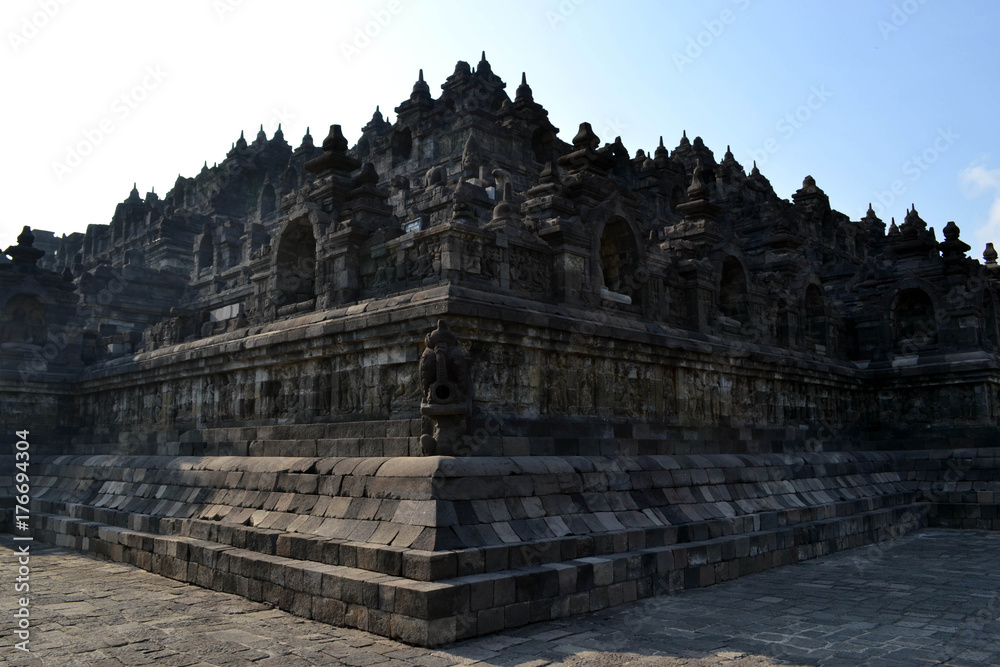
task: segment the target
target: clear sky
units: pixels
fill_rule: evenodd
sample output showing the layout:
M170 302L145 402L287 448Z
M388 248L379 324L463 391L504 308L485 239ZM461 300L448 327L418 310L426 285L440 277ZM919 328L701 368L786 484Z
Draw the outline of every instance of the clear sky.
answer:
M598 0L546 0L479 3L420 0L356 2L241 0L5 0L0 7L0 77L5 95L0 248L12 243L24 224L65 234L108 221L135 181L140 192L167 193L179 174L189 176L222 159L242 130L251 141L262 123L269 138L279 123L294 148L309 125L318 144L336 122L353 144L377 105L394 120L393 108L408 96L421 67L435 97L458 59L477 65L482 49L512 97L522 71L565 141L587 120L607 143L619 134L629 151L654 149L661 134L671 150L685 129L692 139L699 134L720 160L728 144L748 172L754 159L780 196L788 199L810 173L837 209L858 220L871 202L882 218L900 221L911 202L937 234L952 219L978 260L987 241L1000 242L1000 149L996 127L1000 105L1000 3L933 0L842 0L824 3L733 0L690 2L605 2Z

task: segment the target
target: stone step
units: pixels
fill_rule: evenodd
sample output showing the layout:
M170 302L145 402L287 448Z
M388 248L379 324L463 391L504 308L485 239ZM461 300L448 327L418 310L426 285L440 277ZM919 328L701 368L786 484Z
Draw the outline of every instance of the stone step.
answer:
M931 457L902 462L889 453L814 453L798 455L726 455L554 457L81 456L40 457L32 462L33 518L45 515L39 536L234 592L248 594L252 579L278 586L254 569L211 568L190 553L238 553L241 568L271 568L275 561L298 577L317 568L343 568L341 586L370 586L370 596L326 602L323 589L286 593L271 587L267 595L308 616L315 608L336 621L418 643L431 644L606 606L638 597L717 581L895 536L929 522L953 521L983 527L995 508L996 452L982 450L959 462ZM949 475L957 467L967 478Z
M592 461L537 458L489 459L224 457L91 457L41 459L34 483L36 500L72 503L162 517L215 520L285 530L295 523L299 531L318 535L431 550L469 548L631 530L644 530L702 522L704 532L715 522L751 525L729 533L754 529L750 516L784 510L812 513L837 503L876 498L912 491L912 485L868 462L839 463L827 456L828 466L741 466L730 460L730 468L682 467L726 463L704 457L622 460L606 470L596 470Z
M847 549L895 538L926 524L926 506L911 504L803 524L797 527L763 530L753 535L727 535L696 543L655 546L602 556L579 557L564 561L514 567L494 572L457 576L432 583L348 566L326 564L249 550L181 535L162 535L44 513L34 515L35 538L137 566L164 576L272 604L303 617L356 628L424 646L434 646L527 624L593 611L651 596L704 586Z
M906 492L812 508L763 512L735 521L715 519L647 529L608 531L602 533L526 541L511 545L504 544L436 551L414 548L425 529L417 528L407 535L396 530L392 544L351 539L357 524L345 522L342 536L328 536L308 531L309 519L304 515L285 513L289 522L281 529L251 525L251 520L240 521L227 515L214 520L178 517L164 517L85 505L40 501L38 505L44 513L126 529L189 537L266 554L352 567L424 581L447 579L459 575L484 574L532 564L560 562L582 557L605 556L652 547L691 544L744 535L756 543L762 534L781 529L800 531L803 527L912 504L912 493Z

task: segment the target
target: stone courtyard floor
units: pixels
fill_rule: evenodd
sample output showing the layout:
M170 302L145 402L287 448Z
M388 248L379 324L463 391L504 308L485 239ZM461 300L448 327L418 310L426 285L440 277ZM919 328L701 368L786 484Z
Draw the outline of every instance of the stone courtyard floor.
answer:
M842 553L710 587L647 600L573 618L534 625L433 650L412 647L360 631L333 627L307 620L234 596L180 583L128 566L100 560L36 542L31 542L31 654L14 649L17 556L11 536L0 536L0 664L27 666L236 666L378 665L382 667L472 665L513 665L589 667L631 665L754 667L777 665L1000 665L1000 533L928 529L891 542Z

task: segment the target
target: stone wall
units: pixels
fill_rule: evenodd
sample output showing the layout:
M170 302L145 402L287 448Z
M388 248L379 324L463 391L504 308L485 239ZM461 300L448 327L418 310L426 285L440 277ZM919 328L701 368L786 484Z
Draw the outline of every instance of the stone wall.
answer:
M76 439L79 444L115 443L130 437L146 442L145 432L187 432L186 441L204 441L197 433L209 429L421 418L417 360L423 348L423 336L437 319L446 316L470 359L470 418L465 434L470 453L493 456L512 452L512 438L520 438L525 453L570 454L627 451L659 454L839 450L864 448L867 429L877 434L920 423L928 427L884 445L901 448L941 435L940 421L984 438L995 432L997 381L989 363L939 364L940 374L899 380L870 392L864 372L849 362L819 362L808 354L709 335L697 336L623 315L611 318L579 309L504 297L488 292L444 286L363 302L356 306L301 316L140 354L90 368L84 377L77 400L86 429ZM946 416L919 406L952 405Z

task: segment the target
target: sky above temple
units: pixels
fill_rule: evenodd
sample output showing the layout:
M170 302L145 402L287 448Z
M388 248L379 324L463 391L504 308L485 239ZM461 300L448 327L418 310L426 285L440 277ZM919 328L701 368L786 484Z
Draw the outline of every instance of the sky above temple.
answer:
M871 204L882 219L900 222L911 202L938 234L949 220L955 220L978 260L987 241L1000 242L1000 150L997 127L1000 92L1000 3L932 0L844 0L826 3L765 2L758 0L611 3L594 0L542 0L493 3L400 0L348 3L303 0L281 3L258 0L107 0L93 4L63 0L5 0L0 9L0 78L5 96L1 118L6 129L0 247L7 247L25 224L63 234L106 223L133 186L165 195L179 175L194 176L207 163L221 162L242 130L251 142L262 124L269 138L280 123L287 141L296 147L308 126L319 144L332 123L341 124L352 145L377 105L394 122L393 108L408 97L420 67L435 96L459 59L477 65L482 50L512 98L522 72L566 142L586 120L605 143L619 136L630 152L655 149L661 135L672 150L684 132L701 137L720 161L728 146L749 173L754 160L780 197L789 198L811 174L836 208L857 221Z

